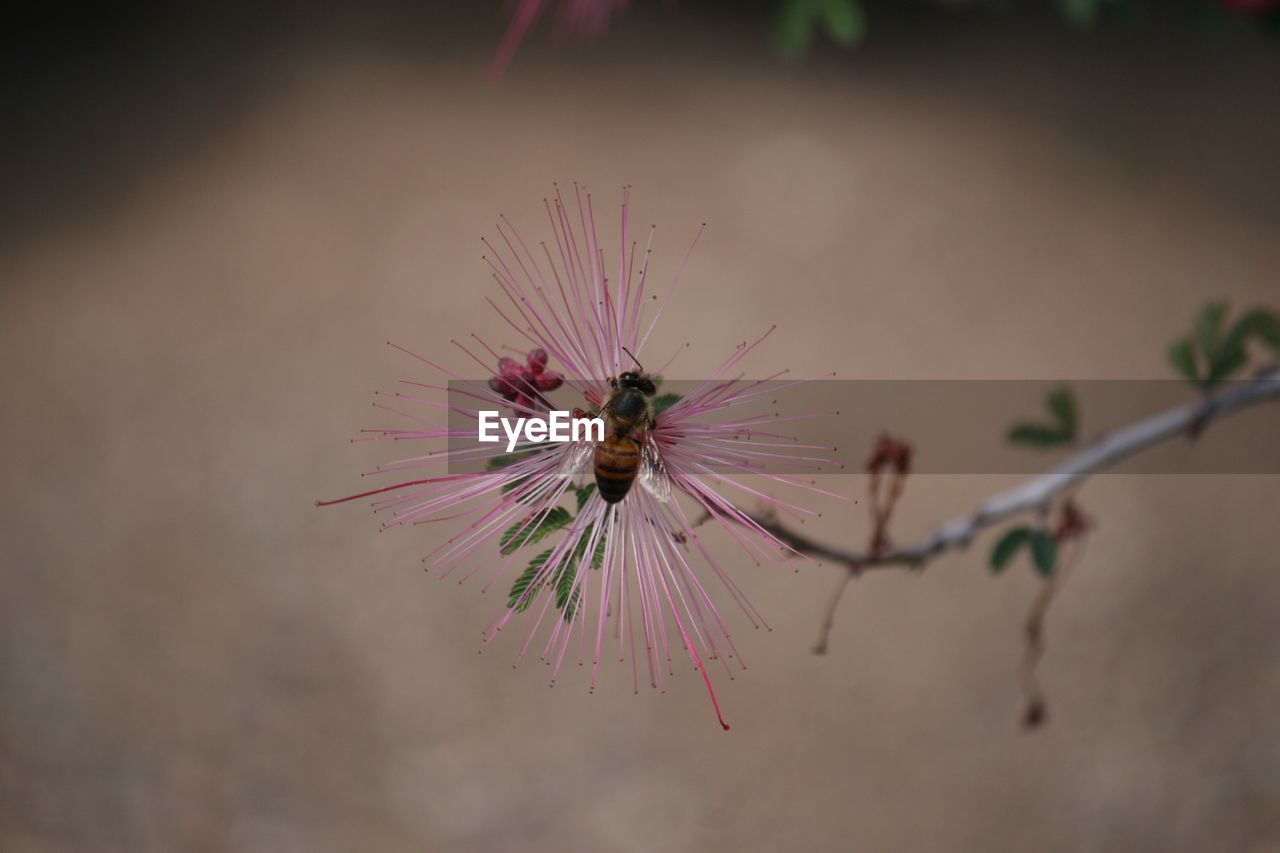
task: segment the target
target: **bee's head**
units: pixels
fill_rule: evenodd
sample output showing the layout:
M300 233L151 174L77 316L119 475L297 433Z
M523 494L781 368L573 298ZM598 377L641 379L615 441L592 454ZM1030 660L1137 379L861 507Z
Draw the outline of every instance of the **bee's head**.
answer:
M619 376L617 382L620 387L634 389L646 394L652 395L656 393L656 387L650 378L645 374L632 371L626 371Z

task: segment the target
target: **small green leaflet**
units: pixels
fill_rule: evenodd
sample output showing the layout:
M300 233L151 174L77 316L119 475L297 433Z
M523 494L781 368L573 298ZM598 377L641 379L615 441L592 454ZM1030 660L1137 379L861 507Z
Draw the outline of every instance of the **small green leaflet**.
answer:
M1002 572L1009 562L1016 553L1028 540L1031 530L1025 526L1018 526L1009 530L997 541L992 550L990 558L991 569L997 573Z
M1074 440L1077 427L1077 409L1074 395L1070 388L1065 385L1050 392L1047 396L1047 406L1064 432L1070 436L1070 440Z
M1212 358L1218 351L1223 320L1226 313L1226 304L1222 302L1214 302L1206 305L1202 310L1198 319L1196 332L1198 345L1201 353Z
M1199 371L1197 366L1195 352L1189 339L1183 339L1174 344L1169 351L1169 358L1178 373L1184 378L1192 382L1198 382Z
M1029 539L1034 565L1038 573L1044 577L1050 576L1055 568L1057 551L1057 543L1045 529L1037 528L1030 533Z
M1057 544L1049 532L1043 528L1034 528L1026 526L1017 526L1007 531L994 545L990 557L990 565L993 572L998 573L1002 572L1017 553L1025 546L1029 546L1034 567L1043 578L1052 574L1056 564L1057 552Z
M555 549L549 549L532 558L528 566L514 582L509 593L508 606L522 612L528 609L535 596L534 591L526 592Z

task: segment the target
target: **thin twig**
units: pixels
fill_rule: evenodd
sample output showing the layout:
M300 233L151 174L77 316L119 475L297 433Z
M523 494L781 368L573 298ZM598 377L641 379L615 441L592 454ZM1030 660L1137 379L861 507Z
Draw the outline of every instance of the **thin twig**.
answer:
M834 627L835 617L841 599L850 582L854 576L854 572L846 572L839 577L835 588L829 598L818 640L811 651L816 655L825 655L829 648L830 635Z
M1155 445L1203 427L1214 420L1261 403L1280 398L1280 368L1273 368L1208 400L1200 400L1158 413L1099 438L1048 472L990 498L970 514L942 525L936 532L914 546L891 548L879 553L872 551L860 552L824 543L794 532L769 515L753 516L753 520L795 551L820 559L833 561L852 572L881 567L921 568L930 560L947 551L966 547L977 533L1008 518L1029 511L1045 511L1059 494L1094 474Z
M1051 605L1065 580L1076 562L1079 552L1077 548L1042 584L1030 607L1024 624L1025 648L1022 670L1022 679L1025 702L1023 722L1027 728L1034 729L1044 724L1048 714L1048 702L1037 674L1037 667L1046 650L1045 625Z

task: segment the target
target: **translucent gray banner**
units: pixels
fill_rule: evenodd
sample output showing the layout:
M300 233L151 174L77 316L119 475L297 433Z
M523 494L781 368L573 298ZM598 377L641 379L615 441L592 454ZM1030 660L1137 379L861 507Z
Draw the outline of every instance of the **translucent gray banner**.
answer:
M670 431L678 424L691 425L684 445L713 470L736 471L746 461L763 472L796 475L830 475L862 472L880 436L886 433L912 447L911 471L926 474L1037 474L1118 430L1145 425L1160 433L1149 449L1121 461L1109 470L1127 474L1280 474L1280 380L1224 382L1209 399L1225 404L1203 419L1206 396L1184 381L1170 380L823 380L800 383L741 381L733 391L746 397L735 405L689 414L678 403L657 418L660 429ZM488 459L507 453L507 437L498 425L499 443L480 443L476 409L496 411L510 419L531 415L494 402L488 379L448 383L450 473L475 472L496 464ZM657 391L660 403L698 399L716 384L695 380L665 380ZM536 403L567 411L590 408L571 380ZM1061 415L1073 413L1074 429L1069 442ZM525 451L561 450L558 444L524 446ZM1074 403L1067 413L1061 397L1065 387ZM1010 441L1011 430L1020 425L1022 442ZM715 429L729 420L745 427ZM1057 415L1047 401L1057 394ZM1187 424L1169 433L1169 424Z

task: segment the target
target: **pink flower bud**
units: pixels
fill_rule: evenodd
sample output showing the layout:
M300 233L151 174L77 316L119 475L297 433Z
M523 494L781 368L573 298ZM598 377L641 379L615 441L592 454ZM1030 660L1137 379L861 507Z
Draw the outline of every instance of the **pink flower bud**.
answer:
M501 376L509 380L517 378L525 372L525 367L511 357L502 357L499 361L499 372Z
M551 391L560 387L563 383L563 376L553 371L544 371L539 375L535 376L533 381L539 391Z

